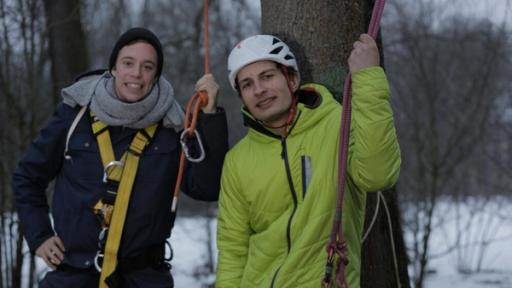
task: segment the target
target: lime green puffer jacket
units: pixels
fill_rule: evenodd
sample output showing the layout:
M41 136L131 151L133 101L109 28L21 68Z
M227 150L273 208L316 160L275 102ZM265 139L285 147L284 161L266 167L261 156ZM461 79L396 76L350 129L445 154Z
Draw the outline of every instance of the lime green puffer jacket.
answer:
M226 156L222 176L218 221L217 242L219 252L216 287L319 287L323 277L327 255L326 250L336 208L338 153L341 107L326 88L320 85L311 84L301 87L297 116L286 139L282 139L257 125L250 127L248 134ZM380 67L363 69L353 76L353 88L351 134L349 145L348 174L344 200L343 224L348 244L349 262L346 271L347 280L351 288L359 288L361 239L365 212L366 191L376 191L390 187L396 182L399 174L400 156L389 99L389 89L385 75ZM312 87L317 93L308 92Z

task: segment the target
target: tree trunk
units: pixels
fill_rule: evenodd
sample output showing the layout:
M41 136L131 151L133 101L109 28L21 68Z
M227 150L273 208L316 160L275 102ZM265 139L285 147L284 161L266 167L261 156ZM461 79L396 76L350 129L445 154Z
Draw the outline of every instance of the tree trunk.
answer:
M403 287L401 288L410 287L407 269L408 260L401 226L400 215L396 194L393 188L382 193L382 197L379 200L379 194L375 193L369 193L367 199L367 203L365 225L365 232L369 229L376 210L377 208L377 215L369 233L363 243L362 250L362 266L361 287Z
M71 83L75 77L86 70L88 65L88 58L85 37L80 18L80 0L45 0L44 2L49 40L49 53L52 65L53 89L53 97L55 104L60 101L60 90Z
M367 32L372 9L373 0L282 0L278 1L261 0L262 14L262 32L268 34L274 34L289 44L297 58L303 82L313 81L325 85L340 99L341 92L348 68L347 61L353 42L363 33ZM401 286L397 283L394 270L393 257L389 257L391 249L387 218L382 207L382 200L378 218L373 227L373 231L363 246L362 259L362 278L361 287L409 287L407 269L407 257L400 224L400 217L397 200L393 193L386 193L386 203L390 209L395 247L398 261L398 269ZM366 217L367 221L371 220L377 199L377 193L369 193L368 198Z

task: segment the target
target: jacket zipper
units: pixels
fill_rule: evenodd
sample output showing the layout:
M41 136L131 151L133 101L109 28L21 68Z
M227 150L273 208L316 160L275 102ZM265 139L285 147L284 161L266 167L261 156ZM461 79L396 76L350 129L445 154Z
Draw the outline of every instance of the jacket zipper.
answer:
M286 141L285 137L281 139L282 148L282 152L281 156L284 161L287 178L291 194L292 194L293 202L294 204L293 209L288 221L286 234L288 247L287 254L289 254L291 247L291 223L297 208L297 197L295 189L293 184L293 180L290 167L287 151ZM278 274L282 266L280 266L276 271L272 279L271 288L273 288Z

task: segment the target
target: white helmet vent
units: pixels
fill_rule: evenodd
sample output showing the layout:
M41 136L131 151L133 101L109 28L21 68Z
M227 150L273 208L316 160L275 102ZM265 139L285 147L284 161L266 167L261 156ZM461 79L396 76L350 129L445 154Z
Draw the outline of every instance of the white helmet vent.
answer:
M270 52L270 54L279 54L279 53L283 48L283 46L279 46L281 47L277 47Z

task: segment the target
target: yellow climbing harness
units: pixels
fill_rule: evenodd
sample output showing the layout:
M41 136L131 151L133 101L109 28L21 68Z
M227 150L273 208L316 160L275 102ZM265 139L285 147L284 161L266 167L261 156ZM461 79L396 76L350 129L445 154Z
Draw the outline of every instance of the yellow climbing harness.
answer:
M104 280L115 270L117 262L117 256L133 185L136 175L140 157L144 149L150 142L153 137L158 125L158 123L144 129L138 131L134 137L126 152L122 155L121 159L116 161L107 125L97 119L91 111L92 127L93 132L96 137L104 170L103 183L112 182L118 184L118 191L107 191L107 194L111 194L115 199L114 205L107 203L100 199L93 209L96 214L101 216L103 229L100 235L100 242L106 234L107 237L103 255L100 248L95 258L95 265L97 270L101 271L99 287L104 288L108 287ZM102 264L98 264L101 258L103 258Z

